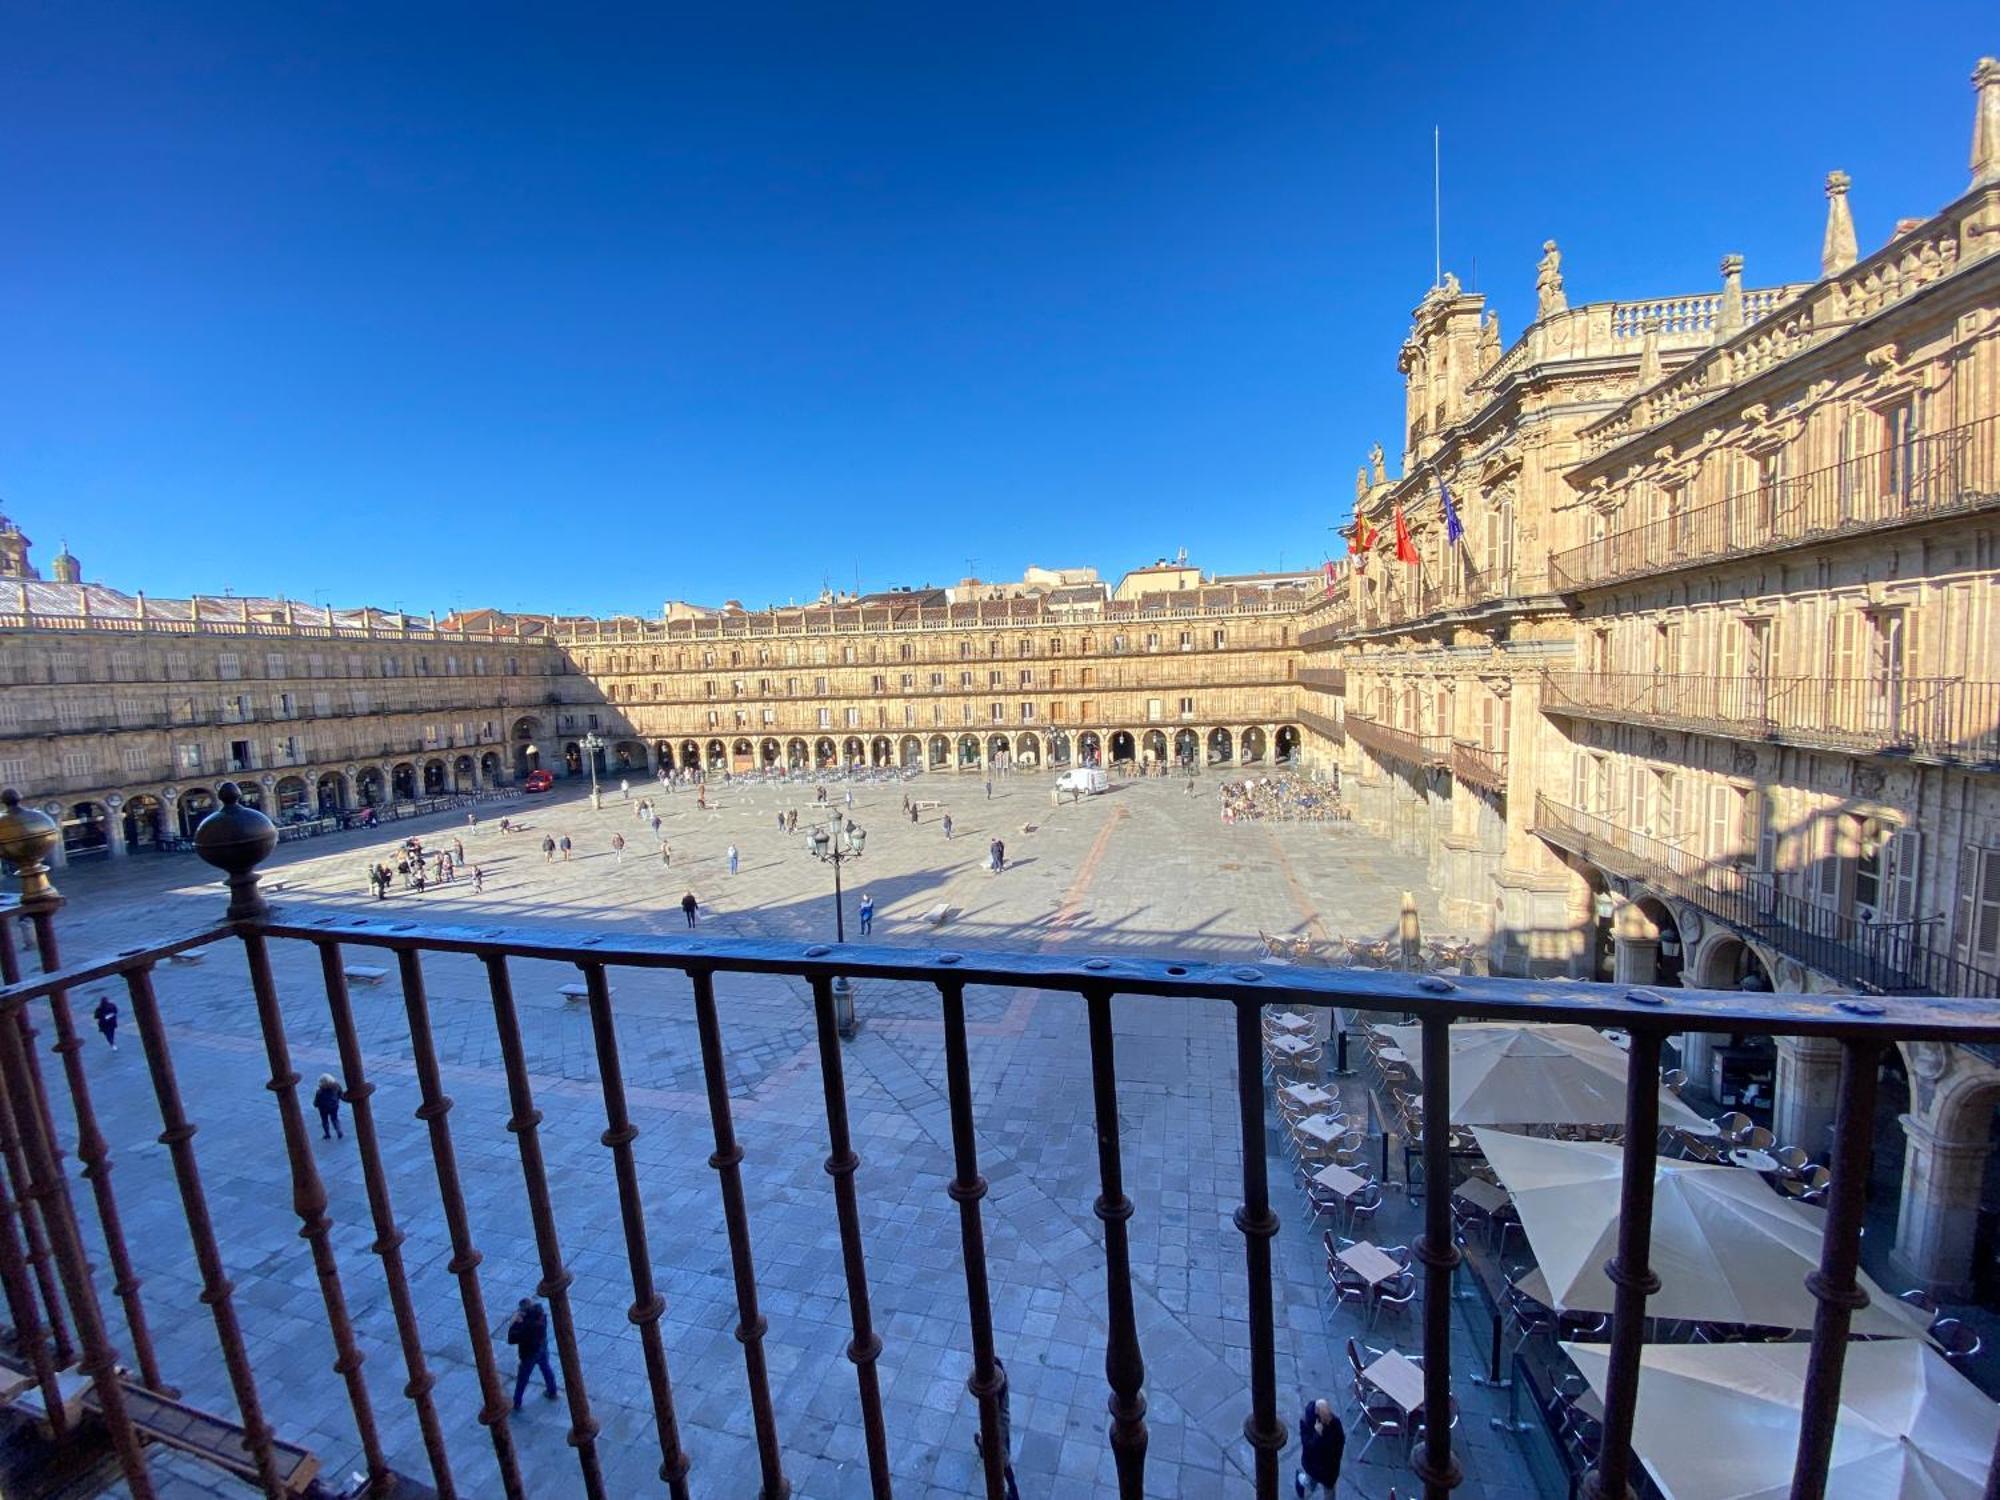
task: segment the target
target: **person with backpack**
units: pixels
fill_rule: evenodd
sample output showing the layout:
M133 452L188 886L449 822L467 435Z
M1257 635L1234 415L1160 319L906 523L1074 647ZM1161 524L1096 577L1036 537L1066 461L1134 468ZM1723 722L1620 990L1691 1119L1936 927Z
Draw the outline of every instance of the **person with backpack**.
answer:
M517 1413L522 1410L524 1392L534 1371L539 1370L545 1380L545 1398L555 1400L558 1390L548 1350L548 1325L545 1311L536 1299L523 1297L507 1328L506 1341L516 1349L519 1362L514 1390L513 1409Z

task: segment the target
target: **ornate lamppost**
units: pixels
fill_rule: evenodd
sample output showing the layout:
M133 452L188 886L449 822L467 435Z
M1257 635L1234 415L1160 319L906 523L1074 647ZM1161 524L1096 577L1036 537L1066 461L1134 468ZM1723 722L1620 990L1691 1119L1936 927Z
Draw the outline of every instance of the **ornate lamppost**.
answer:
M604 748L605 742L600 735L593 731L585 736L580 745L585 754L591 777L591 788L590 799L594 810L601 810L601 797L597 779L597 754Z
M867 833L836 812L831 814L827 827L815 827L808 834L808 851L817 859L833 867L837 942L844 943L844 905L842 870L844 863L862 858ZM842 1037L851 1038L857 1029L852 987L846 976L835 976L831 985L837 1029Z

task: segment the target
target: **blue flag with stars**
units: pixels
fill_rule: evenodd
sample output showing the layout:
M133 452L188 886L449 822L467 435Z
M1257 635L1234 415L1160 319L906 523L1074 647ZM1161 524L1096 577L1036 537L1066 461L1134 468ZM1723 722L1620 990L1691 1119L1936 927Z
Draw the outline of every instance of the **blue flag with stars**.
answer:
M1443 516L1448 546L1460 544L1464 534L1463 527L1446 484L1440 475L1439 485Z

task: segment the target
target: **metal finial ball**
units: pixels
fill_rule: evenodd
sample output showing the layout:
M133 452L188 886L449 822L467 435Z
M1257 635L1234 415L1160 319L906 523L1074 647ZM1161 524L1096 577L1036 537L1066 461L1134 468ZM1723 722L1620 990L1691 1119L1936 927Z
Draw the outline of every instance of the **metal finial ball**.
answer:
M205 862L233 877L247 874L272 852L278 841L278 832L272 821L260 811L242 802L240 788L233 782L223 782L216 792L221 806L202 820L193 834L197 853Z
M0 790L0 803L5 809L0 815L0 857L16 865L20 878L20 899L26 904L54 897L56 892L47 875L45 859L57 849L62 837L60 827L48 814L23 805L16 789Z

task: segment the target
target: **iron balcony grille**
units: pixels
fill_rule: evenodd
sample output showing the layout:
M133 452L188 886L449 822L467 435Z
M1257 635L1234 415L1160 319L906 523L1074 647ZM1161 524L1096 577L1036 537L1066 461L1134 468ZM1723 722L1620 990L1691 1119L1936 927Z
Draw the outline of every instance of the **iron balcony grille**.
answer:
M1353 739L1377 752L1419 769L1441 767L1450 763L1451 741L1449 736L1419 734L1388 725L1349 708L1343 716L1347 730Z
M1820 469L1733 493L1720 500L1638 525L1619 528L1603 538L1554 554L1550 560L1551 584L1570 593L1640 576L1676 571L1726 557L1766 552L1794 545L2000 507L2000 417L1987 417L1858 455Z
M1298 672L1297 681L1305 686L1344 694L1348 677L1344 668L1303 668Z
M1329 742L1337 745L1346 743L1346 734L1343 722L1309 710L1301 709L1295 715L1301 726L1317 734Z
M2000 762L2000 683L1950 678L1870 677L1719 677L1712 675L1545 671L1543 704L1546 711L1685 729L1721 736L1851 753L1919 758L1944 764L1985 765Z
M1508 792L1508 753L1505 749L1483 746L1470 741L1456 740L1452 746L1451 764L1454 775L1460 780L1481 787L1500 796Z
M1716 863L1677 846L1625 826L1608 816L1568 807L1540 793L1536 796L1534 833L1616 875L1660 889L1846 985L1877 994L2000 996L2000 977L1954 957L1937 921L1871 922L1786 892L1774 875Z
M529 959L575 965L584 991L630 1286L629 1333L642 1357L662 1485L683 1500L700 1457L684 1449L660 1325L665 1303L647 1240L646 1193L624 1081L613 976L634 969L685 974L695 1023L763 1497L789 1491L732 1108L721 999L734 975L795 975L811 985L831 1198L849 1305L856 1403L874 1496L893 1493L878 1365L890 1353L873 1321L859 1203L867 1183L852 1142L833 987L836 976L913 982L933 989L942 1026L970 1393L978 1402L988 1500L1005 1493L998 1440L1001 1347L988 1286L979 1137L964 999L969 984L1069 996L1087 1018L1107 1336L1108 1440L1122 1500L1141 1500L1147 1456L1146 1374L1127 1246L1128 1223L1151 1208L1126 1192L1113 1005L1173 1001L1220 1008L1232 1018L1242 1154L1241 1205L1248 1336L1247 1440L1259 1500L1277 1500L1287 1429L1277 1410L1271 1243L1279 1228L1267 1177L1261 1012L1266 1005L1407 1012L1421 1025L1425 1112L1449 1117L1451 1023L1476 1017L1620 1026L1630 1034L1623 1184L1603 1440L1590 1493L1624 1496L1634 1470L1631 1435L1648 1295L1658 1285L1648 1262L1664 1039L1685 1029L1827 1036L1843 1047L1829 1208L1820 1268L1807 1282L1817 1300L1793 1494L1824 1494L1851 1310L1864 1303L1856 1278L1879 1056L1898 1039L1977 1043L2000 1039L2000 1008L1965 1000L1830 1001L1824 996L1653 991L1388 973L824 945L805 946L322 917L290 923L264 907L254 867L270 847L268 824L228 797L202 838L204 856L228 872L232 904L223 924L67 967L57 954L53 895L27 899L44 973L23 979L10 920L0 928L0 1273L13 1323L60 1429L55 1369L77 1355L135 1500L157 1495L133 1413L166 1389L113 1190L110 1154L94 1112L70 998L83 985L123 984L160 1114L167 1156L244 1434L238 1467L271 1497L283 1495L292 1454L268 1421L226 1266L230 1227L212 1217L193 1143L198 1124L175 1078L173 1038L152 987L156 965L195 946L240 942L304 1249L315 1270L327 1335L372 1481L393 1484L305 1118L272 949L305 944L317 955L321 995L289 997L294 1006L327 1007L406 1383L436 1492L453 1495L454 1441L442 1420L426 1350L450 1336L413 1293L390 1165L407 1172L371 1102L370 1054L346 976L355 949L393 958L460 1307L482 1395L479 1419L509 1500L525 1496L459 1164L458 1137L426 987L426 960L468 954L483 966L527 1209L567 1393L578 1493L602 1500L607 1490L555 1198L572 1179L549 1172L511 967ZM1448 1193L1430 1192L1420 1244L1425 1407L1451 1409L1454 1242ZM97 1224L86 1234L61 1157L51 1090L35 1043L52 1027ZM1425 1496L1443 1500L1461 1477L1449 1422L1428 1423L1412 1464ZM1421 1147L1430 1182L1450 1181L1449 1132L1434 1130ZM101 1243L126 1347L119 1346L87 1253Z

